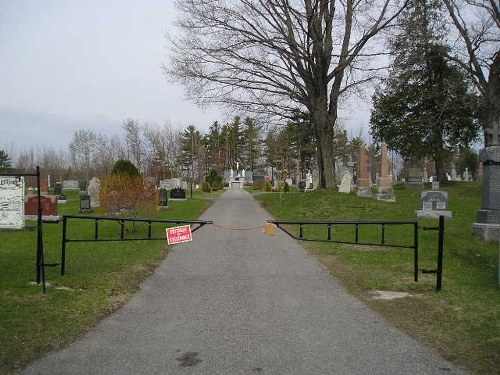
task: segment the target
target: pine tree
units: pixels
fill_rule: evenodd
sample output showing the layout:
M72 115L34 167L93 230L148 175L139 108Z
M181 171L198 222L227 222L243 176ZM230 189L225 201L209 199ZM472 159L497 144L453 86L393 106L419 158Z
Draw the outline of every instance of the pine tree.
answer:
M477 137L480 126L478 119L478 102L476 96L471 93L469 84L464 73L447 59L448 48L441 41L446 30L441 11L441 2L437 0L415 0L401 16L402 31L391 43L392 52L395 56L389 77L385 82L385 88L374 94L371 121L371 128L375 141L385 141L390 148L399 152L404 158L429 156L434 160L438 179L443 181L445 174L445 164L451 154L467 146Z
M0 150L0 171L7 172L11 171L12 167L12 163L11 159L7 153L3 150Z
M261 141L261 134L262 126L257 124L254 119L250 117L246 117L244 121L244 128L242 133L244 146L243 155L243 163L245 167L250 169L253 172L257 165L257 161L260 155L262 139Z

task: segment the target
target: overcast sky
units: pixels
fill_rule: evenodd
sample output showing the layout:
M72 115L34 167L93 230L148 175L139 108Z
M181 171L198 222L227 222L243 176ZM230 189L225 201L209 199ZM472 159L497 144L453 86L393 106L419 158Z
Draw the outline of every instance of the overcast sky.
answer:
M126 118L138 119L141 123L147 121L161 125L167 121L178 128L192 124L205 131L213 121L227 122L226 118L216 109L203 110L184 100L182 87L170 84L161 71L161 64L167 62L168 48L164 35L167 30L172 31L176 13L174 0L0 0L0 149L16 152L30 146L47 146L66 149L74 132L80 128L91 129L106 135L123 135L121 125ZM353 104L343 116L356 117L361 109ZM358 120L352 131L357 132Z

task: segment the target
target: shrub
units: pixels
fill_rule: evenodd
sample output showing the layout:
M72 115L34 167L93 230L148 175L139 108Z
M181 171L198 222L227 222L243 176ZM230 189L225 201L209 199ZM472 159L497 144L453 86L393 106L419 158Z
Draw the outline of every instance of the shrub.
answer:
M203 181L202 187L202 191L205 192L210 192L211 190L210 184L206 181L204 183Z
M111 173L113 175L119 174L131 177L136 177L140 176L139 170L137 168L130 160L123 159L119 159L121 160L116 161L112 170Z
M271 192L272 190L271 186L269 182L266 182L265 185L265 191L267 192Z
M288 183L286 181L284 184L284 192L287 193L290 191L290 188Z
M255 180L253 183L253 189L256 190L261 190L262 188L262 182L259 180Z
M222 176L219 175L215 169L211 169L208 176L205 177L205 181L209 183L211 187L222 182Z
M101 190L101 206L107 214L130 214L134 217L141 216L151 216L155 213L158 200L157 193L155 187L143 178L133 163L128 160L121 159L116 162L110 175L104 178L103 188Z

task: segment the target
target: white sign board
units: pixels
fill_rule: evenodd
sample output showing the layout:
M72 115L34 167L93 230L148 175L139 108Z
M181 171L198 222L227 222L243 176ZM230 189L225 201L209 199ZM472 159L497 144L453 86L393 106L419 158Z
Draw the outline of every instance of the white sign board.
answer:
M24 178L10 177L4 177L0 176L0 229L23 229L25 224L24 215Z

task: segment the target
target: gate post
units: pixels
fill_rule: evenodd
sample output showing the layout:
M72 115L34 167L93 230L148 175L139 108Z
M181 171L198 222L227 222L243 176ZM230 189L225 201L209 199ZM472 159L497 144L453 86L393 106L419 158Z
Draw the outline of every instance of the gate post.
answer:
M438 251L437 273L436 288L436 292L441 291L442 287L442 277L443 267L444 245L444 237L445 223L444 216L439 216L439 228Z
M418 222L415 222L414 225L414 281L418 283L419 263L419 235L418 231L419 229Z

